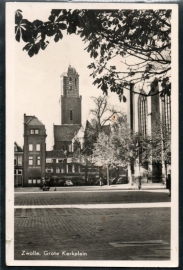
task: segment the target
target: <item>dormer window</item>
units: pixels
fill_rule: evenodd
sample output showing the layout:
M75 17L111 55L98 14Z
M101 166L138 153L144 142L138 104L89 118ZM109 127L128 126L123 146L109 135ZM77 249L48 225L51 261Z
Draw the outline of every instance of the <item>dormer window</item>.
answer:
M31 129L30 132L30 134L39 134L39 130L37 129Z

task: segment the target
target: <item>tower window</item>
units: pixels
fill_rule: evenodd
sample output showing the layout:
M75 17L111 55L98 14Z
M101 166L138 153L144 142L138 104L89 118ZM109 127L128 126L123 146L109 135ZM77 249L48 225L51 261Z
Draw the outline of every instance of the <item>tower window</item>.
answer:
M70 110L70 119L72 122L73 118L73 110Z
M70 76L70 81L71 83L72 79Z
M75 87L76 85L76 77L75 79Z

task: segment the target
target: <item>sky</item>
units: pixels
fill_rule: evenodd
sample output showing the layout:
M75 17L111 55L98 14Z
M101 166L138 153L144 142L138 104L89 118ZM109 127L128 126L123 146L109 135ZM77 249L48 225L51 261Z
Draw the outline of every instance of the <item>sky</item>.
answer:
M15 51L15 74L14 78L15 94L14 98L15 120L15 141L21 146L23 146L23 115L34 115L45 125L47 132L46 145L47 143L47 150L51 150L54 143L53 138L53 124L57 125L61 124L61 109L59 101L61 93L61 80L60 76L68 67L70 65L74 67L80 75L79 80L79 87L80 95L82 95L82 124L86 121L88 117L92 103L91 96L96 97L102 95L102 91L92 84L93 80L90 76L91 71L87 67L92 61L88 53L84 49L86 46L80 37L73 34L74 35L65 35L63 39L57 43L54 42L53 37L50 37L50 43L47 48L31 58L28 56L27 52L22 50L24 42L17 43L14 39ZM36 19L47 20L50 13L50 8L41 9L27 6L26 8L22 9L24 18L26 18L31 21ZM109 100L110 104L115 106L122 111L126 111L127 104L120 102L118 96L114 93L109 93Z

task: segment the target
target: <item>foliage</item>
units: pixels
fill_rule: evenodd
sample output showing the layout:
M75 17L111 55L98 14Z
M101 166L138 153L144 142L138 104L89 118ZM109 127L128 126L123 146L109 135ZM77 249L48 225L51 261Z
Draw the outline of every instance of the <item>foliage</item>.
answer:
M151 140L152 155L152 159L158 162L162 163L162 161L170 164L171 162L171 132L167 127L167 126L164 121L160 117L156 115L155 121L154 121L152 129Z
M53 9L47 21L45 22L38 20L31 22L23 18L21 10L17 10L15 14L15 37L18 42L22 39L26 44L23 49L27 51L30 57L39 53L40 49L45 50L49 43L48 37L53 36L55 42L62 40L64 31L68 34L74 34L79 35L86 44L86 50L95 61L88 65L88 68L92 70L91 76L92 76L96 85L106 94L110 91L118 94L119 98L125 102L126 98L123 94L125 89L129 89L129 85L139 82L153 82L155 78L161 83L163 89L161 94L169 94L171 87L170 79L171 75L171 10L153 10L147 9L135 10L69 10ZM120 63L120 68L115 64Z
M85 131L85 145L88 146L87 152L88 151L91 155L93 147L93 146L95 142L96 142L98 137L101 132L104 132L109 135L110 131L110 125L108 124L114 123L115 119L120 116L121 117L125 117L123 113L119 110L118 110L113 106L110 105L108 98L105 94L104 96L94 97L92 97L93 102L94 106L90 111L93 118L92 118L90 124L88 121Z

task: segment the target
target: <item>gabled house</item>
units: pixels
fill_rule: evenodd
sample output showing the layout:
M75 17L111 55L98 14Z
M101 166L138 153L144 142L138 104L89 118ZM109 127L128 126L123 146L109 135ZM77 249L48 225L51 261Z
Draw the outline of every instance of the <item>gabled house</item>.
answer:
M38 186L42 185L42 178L45 177L45 172L46 150L46 131L45 127L41 122L36 116L28 116L24 113L24 154L23 163L24 169L23 186Z
M22 186L23 184L23 150L15 141L14 143L14 186Z

